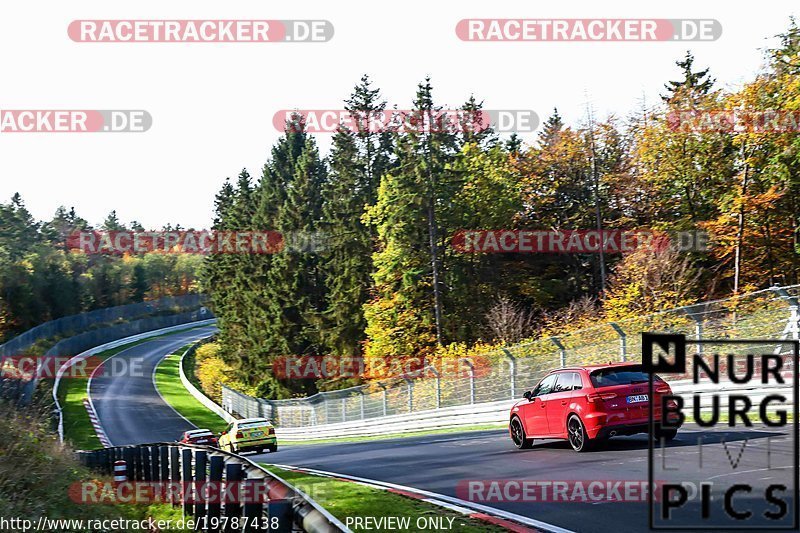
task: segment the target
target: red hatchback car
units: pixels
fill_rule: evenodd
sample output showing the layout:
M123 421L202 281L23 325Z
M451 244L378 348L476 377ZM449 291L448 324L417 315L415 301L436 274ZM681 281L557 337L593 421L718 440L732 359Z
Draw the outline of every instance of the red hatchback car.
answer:
M511 437L516 447L522 449L531 448L534 439L567 439L575 451L581 452L589 450L596 444L616 435L629 435L649 432L648 411L648 375L642 371L642 364L626 363L618 363L557 369L551 372L531 391L526 392L523 399L511 408L509 427ZM668 384L656 375L654 381L654 419L660 419L661 396L672 393ZM656 427L656 437L671 440L677 435L677 428L663 429Z
M217 439L211 431L207 429L197 429L184 432L181 436L181 438L178 442L186 444L202 444L216 447L218 443Z

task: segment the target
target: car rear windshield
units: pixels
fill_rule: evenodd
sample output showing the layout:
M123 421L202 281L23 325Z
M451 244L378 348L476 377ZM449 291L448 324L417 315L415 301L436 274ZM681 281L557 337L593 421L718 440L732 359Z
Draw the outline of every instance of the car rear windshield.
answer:
M649 379L648 374L644 372L641 365L631 365L633 366L614 367L599 369L591 372L590 377L594 387L599 388L613 386L634 384L635 383L646 383ZM654 380L660 381L657 375Z

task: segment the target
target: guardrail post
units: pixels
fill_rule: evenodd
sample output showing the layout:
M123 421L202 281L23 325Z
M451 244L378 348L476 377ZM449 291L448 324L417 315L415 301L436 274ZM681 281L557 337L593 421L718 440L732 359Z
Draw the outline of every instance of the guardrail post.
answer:
M562 368L566 367L566 352L565 348L558 337L553 336L549 338L556 346L559 350L560 358L560 367Z
M127 468L128 479L132 481L136 480L137 476L136 469L137 465L136 464L134 450L133 448L125 448L123 451L123 457L126 462L128 469Z
M169 448L170 458L170 477L169 481L172 483L178 483L181 477L180 475L179 452L178 448L172 446ZM174 491L170 490L170 503L175 507L179 506L179 501L175 497Z
M381 382L376 383L381 387L382 391L382 408L383 416L387 416L387 406L388 402L387 393L387 389L385 385Z
M152 473L150 463L150 457L149 450L144 447L139 447L138 450L141 459L142 469L142 479L146 482L153 481L152 477Z
M157 446L152 446L148 448L148 452L150 453L151 475L153 481L159 481L161 477L159 450Z
M701 342L703 337L703 327L704 319L702 313L698 313L695 309L696 305L684 308L684 313L691 318L695 322L696 350L697 355L703 355L703 343Z
M614 322L610 322L609 324L616 332L619 336L620 342L620 362L626 362L627 358L627 349L626 334L622 328L618 324Z
M475 403L475 375L474 366L470 360L463 358L460 360L465 363L469 369L470 398L470 403L471 405Z
M98 468L101 473L106 473L106 456L107 452L106 449L102 449L97 452L97 460Z
M269 521L270 519L270 530L280 533L291 533L293 529L292 524L292 507L290 501L283 499L278 499L276 500L270 500L267 506ZM277 517L277 528L273 528L271 520Z
M165 446L159 446L159 454L160 472L159 479L162 481L169 481L169 447Z
M145 478L142 477L142 456L137 448L131 448L133 460L130 465L131 473L131 478L135 481L141 481Z
M206 478L206 472L208 460L208 453L204 450L196 450L194 459L195 463L195 476L196 496L194 510L194 515L196 519L196 525L203 526L204 524L200 523L201 517L205 516L205 498L207 493L204 489Z
M502 348L502 351L505 355L509 362L510 384L510 389L511 399L516 399L516 357L506 348Z
M437 369L432 366L426 368L434 374L435 380L436 405L436 409L439 409L441 405L441 377L440 373Z
M193 494L192 463L192 450L188 448L183 448L181 451L181 502L183 505L183 517L191 516L193 507L191 503Z
M263 503L258 499L254 497L248 500L244 504L245 533L261 533L264 528L261 527L262 521ZM251 495L260 494L264 494L257 489L259 484L265 482L261 479L255 479L253 480L246 480L244 483L249 486L249 489L244 492Z
M225 481L226 489L224 492L229 495L234 501L225 501L225 514L227 521L225 529L225 533L233 533L239 528L234 528L231 519L241 517L241 494L242 494L240 482L242 481L242 465L238 463L228 463L226 466ZM229 488L232 485L236 487L233 489Z
M214 455L210 457L209 468L209 482L212 488L213 497L210 500L207 506L207 520L206 525L209 532L214 533L219 532L219 520L221 513L221 484L223 475L224 459L221 455Z
M403 378L407 385L407 404L409 413L413 412L413 385L414 387L413 381L406 377Z

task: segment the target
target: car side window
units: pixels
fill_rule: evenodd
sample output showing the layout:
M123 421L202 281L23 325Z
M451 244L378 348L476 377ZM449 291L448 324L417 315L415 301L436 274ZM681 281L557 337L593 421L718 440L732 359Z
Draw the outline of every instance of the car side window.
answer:
M579 390L583 388L582 379L581 375L578 373L573 373L573 390Z
M573 373L561 373L557 375L557 379L553 391L554 393L571 391L573 387Z
M556 374L548 376L539 384L534 392L534 396L542 396L548 394L552 392L556 381Z

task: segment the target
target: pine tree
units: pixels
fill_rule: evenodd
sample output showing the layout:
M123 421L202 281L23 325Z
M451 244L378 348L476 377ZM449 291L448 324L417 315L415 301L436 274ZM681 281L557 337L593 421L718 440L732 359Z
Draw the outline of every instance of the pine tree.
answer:
M125 231L127 228L120 221L117 215L116 210L112 210L107 216L103 223L102 222L101 229L104 231Z
M563 120L559 114L557 108L553 108L553 113L547 120L543 126L541 131L538 136L538 140L540 147L543 147L551 145L556 141L564 126Z
M697 71L692 70L695 59L691 51L687 51L683 60L676 61L675 64L680 68L683 75L683 79L678 81L671 81L664 85L669 93L661 96L662 100L668 103L686 100L693 102L709 93L713 87L715 80L709 76L709 68Z
M322 209L326 248L322 256L326 285L326 307L322 332L324 344L332 353L345 356L351 356L359 352L365 325L362 307L367 300L370 283L372 243L370 228L363 223L364 207L370 203L368 182L364 166L358 164L359 156L355 135L341 128L335 135L330 158L330 178L324 191L325 202Z
M456 140L454 134L431 127L438 110L433 101L430 79L426 79L418 88L408 132L397 137L396 144L398 167L382 177L377 203L369 212L368 219L375 225L378 235L379 248L374 257L375 271L373 275L374 297L365 307L368 338L367 355L371 357L397 357L430 354L437 344L444 342L443 331L441 237L436 207L448 204L453 187L449 167L456 151Z
M380 99L379 90L372 88L369 78L365 75L345 103L345 107L355 120L356 128L354 132L342 127L335 133L331 153L328 159L330 170L329 180L323 192L324 197L322 230L326 236L326 249L321 258L321 266L326 282L326 310L320 327L324 344L331 353L350 356L360 353L364 334L363 306L368 298L371 279L373 242L377 236L373 227L363 223L365 207L376 203L379 178L392 166L391 133L370 128L369 118L385 112L386 103Z

